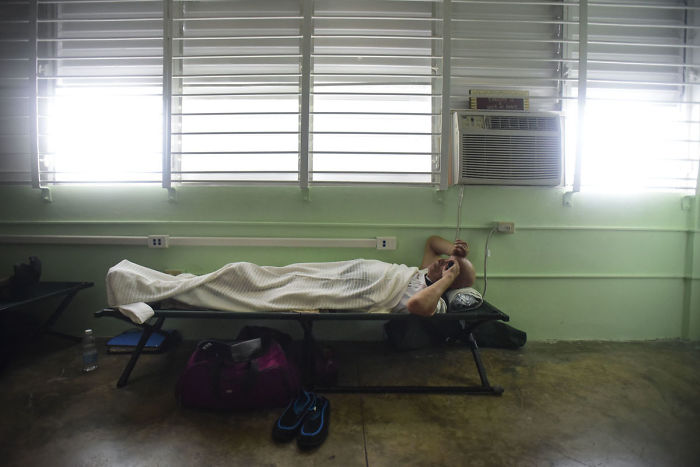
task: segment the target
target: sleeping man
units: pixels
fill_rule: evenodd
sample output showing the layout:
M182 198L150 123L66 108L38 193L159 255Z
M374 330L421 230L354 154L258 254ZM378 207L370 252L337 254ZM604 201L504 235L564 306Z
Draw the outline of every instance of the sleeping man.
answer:
M474 283L475 271L467 257L468 245L459 239L453 243L439 236L432 236L426 242L421 268L364 259L319 263L298 263L285 266L260 266L246 262L231 263L214 272L203 275L182 274L173 276L138 265L125 260L114 266L107 272L106 285L109 306L119 309L137 323L142 323L153 315L153 311L148 304L170 299L190 307L240 312L263 311L278 311L345 310L375 312L406 312L423 316L445 311L446 306L441 297L448 289L468 287Z
M413 314L424 316L429 316L437 312L444 312L446 306L441 297L449 289L463 288L472 286L475 280L475 271L473 265L466 257L469 251L467 243L459 239L452 243L445 239L438 236L431 236L426 242L421 268L409 281L408 285L398 304L391 311L407 311ZM450 256L443 259L443 255Z

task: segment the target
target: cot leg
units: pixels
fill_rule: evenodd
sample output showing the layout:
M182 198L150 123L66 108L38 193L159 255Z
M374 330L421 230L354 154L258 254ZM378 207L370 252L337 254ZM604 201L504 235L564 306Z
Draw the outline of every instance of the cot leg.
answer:
M53 325L59 317L72 301L75 296L79 290L75 290L67 295L65 297L61 302L56 309L44 324L40 328L38 333L40 334L46 332L51 329ZM81 338L73 338L73 340L79 341Z
M313 358L314 340L312 328L313 321L302 316L299 321L304 333L302 348L302 375L303 385L309 390L313 389L315 377L315 371Z
M470 325L464 325L462 330L457 338L463 342L469 345L474 361L478 371L481 382L481 387L500 395L504 391L502 387L498 386L491 386L487 377L485 368L482 361L477 343L472 331L477 327L479 323L474 323Z
M482 386L486 387L490 387L490 386L483 363L481 359L477 343L471 331L468 335L468 342L478 371Z
M165 317L159 317L153 326L145 324L143 326L143 332L137 345L133 352L117 383L117 387L120 388L126 385L131 372L140 356L145 345L154 331L160 330L164 321Z

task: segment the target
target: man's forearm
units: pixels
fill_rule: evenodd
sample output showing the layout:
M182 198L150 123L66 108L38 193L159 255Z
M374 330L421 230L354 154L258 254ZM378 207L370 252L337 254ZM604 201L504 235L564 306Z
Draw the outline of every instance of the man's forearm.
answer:
M431 285L423 289L411 297L407 303L407 309L412 314L423 316L430 316L434 314L440 297L445 293L452 283L454 278L445 276Z
M431 236L427 242L428 248L437 255L449 255L454 245L453 243L439 236Z

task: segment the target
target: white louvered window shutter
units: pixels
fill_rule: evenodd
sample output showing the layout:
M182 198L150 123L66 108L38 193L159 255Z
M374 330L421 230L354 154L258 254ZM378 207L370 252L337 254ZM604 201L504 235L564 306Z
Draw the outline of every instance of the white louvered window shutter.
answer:
M301 3L296 0L249 1L237 2L176 0L172 2L172 122L171 130L172 182L227 183L298 183L300 124Z
M225 184L291 184L306 188L315 184L396 184L449 186L451 113L469 109L469 91L528 92L529 111L559 112L565 129L566 183L575 189L628 190L696 190L700 156L700 0L139 0L9 0L0 4L0 183L25 183L37 187L53 183L155 183L167 187L180 183Z
M471 90L485 90L509 92L527 91L529 98L529 111L560 111L562 106L562 87L567 77L563 75L564 47L563 29L565 25L563 3L556 1L506 0L452 0L451 107L456 110L468 109L468 97Z
M700 20L700 3L696 1L662 0L589 1L587 29L587 69L585 115L582 151L581 187L585 189L611 191L667 190L693 191L696 187L700 154ZM578 51L572 48L570 75L574 79L579 77ZM578 5L567 3L569 17L576 23L580 17ZM567 91L569 96L577 97L577 80L572 80ZM578 27L572 27L570 38L576 42L579 37ZM570 100L570 114L576 114L577 100ZM569 132L570 143L576 142L576 133Z
M32 152L31 142L35 133L34 124L35 101L34 97L35 87L34 73L35 63L32 49L34 41L32 31L33 25L31 1L8 1L0 3L0 142L0 184L31 184L34 178L38 177L38 169L31 170Z
M442 47L440 2L429 1L363 0L350 2L339 0L318 0L314 2L313 21L311 100L311 148L310 163L311 181L319 183L392 183L433 184L440 171L438 155L440 130Z
M162 161L162 62L163 6L161 1L146 0L109 1L39 0L38 5L38 157L42 183L81 183L160 182Z

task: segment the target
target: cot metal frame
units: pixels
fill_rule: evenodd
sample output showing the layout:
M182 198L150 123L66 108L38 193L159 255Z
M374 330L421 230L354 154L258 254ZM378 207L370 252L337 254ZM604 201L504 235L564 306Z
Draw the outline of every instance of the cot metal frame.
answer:
M508 316L485 301L479 308L465 312L440 314L425 318L407 314L366 313L350 312L324 312L318 313L296 312L255 312L237 313L225 311L207 310L154 309L155 314L149 321L139 326L144 330L117 383L118 388L125 386L150 336L155 332L161 330L166 319L235 319L258 320L292 320L299 323L303 331L302 369L306 388L317 392L328 393L416 393L502 395L503 387L490 385L477 343L472 333L482 323L495 320L510 321ZM466 343L469 347L480 378L480 384L467 386L461 385L439 386L435 385L419 386L377 386L361 385L345 386L341 385L323 386L315 384L313 358L313 350L315 343L313 332L313 322L318 321L336 320L347 321L376 321L407 320L411 319L441 321L458 320L463 323L461 332L458 339ZM94 313L95 318L111 317L135 324L115 308L105 308Z

